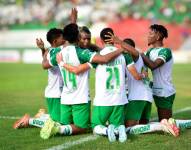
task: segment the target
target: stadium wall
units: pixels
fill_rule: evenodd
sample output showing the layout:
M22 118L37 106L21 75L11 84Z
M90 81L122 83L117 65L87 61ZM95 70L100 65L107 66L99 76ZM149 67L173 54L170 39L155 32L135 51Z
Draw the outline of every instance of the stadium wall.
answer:
M15 30L11 31L1 31L0 42L0 62L14 62L33 63L41 63L42 61L41 52L36 46L36 38L42 38L42 39L45 43L46 47L50 46L48 42L46 40L46 36L47 30ZM190 51L182 49L180 50L173 51L174 61L176 63L190 63L191 61L191 51Z

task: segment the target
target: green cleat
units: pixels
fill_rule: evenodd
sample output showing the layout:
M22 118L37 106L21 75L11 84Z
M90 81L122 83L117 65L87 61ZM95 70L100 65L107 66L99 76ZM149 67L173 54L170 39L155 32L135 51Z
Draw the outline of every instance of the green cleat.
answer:
M55 122L50 118L45 122L45 123L43 128L41 129L40 133L40 137L43 139L47 139L51 137L52 136L57 135L55 134L59 133L59 130L60 124L58 124Z

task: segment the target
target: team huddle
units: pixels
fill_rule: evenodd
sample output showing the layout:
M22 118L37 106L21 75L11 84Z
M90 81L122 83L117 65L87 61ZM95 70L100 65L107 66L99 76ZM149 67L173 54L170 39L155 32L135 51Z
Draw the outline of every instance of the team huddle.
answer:
M168 31L164 26L156 24L150 26L148 36L148 44L151 48L145 53L140 53L135 47L135 42L129 38L122 40L117 37L111 28L105 28L100 32L100 36L103 48L98 47L97 45L91 44L91 33L87 27L79 27L74 19L71 23L65 26L63 30L55 28L50 29L47 33L47 41L50 43L51 47L47 49L44 48L44 42L40 39L35 40L37 45L41 50L43 59L42 64L43 68L48 70L48 84L45 90L45 97L47 101L48 111L48 115L42 110L34 117L30 117L27 113L12 126L16 129L30 126L36 126L42 128L40 132L40 138L47 139L57 134L68 135L80 134L85 133L91 130L94 134L107 136L110 142L116 141L125 142L128 134L139 134L159 131L166 132L176 137L180 134L178 130L191 127L191 120L176 120L172 118L172 108L176 92L172 82L172 75L173 59L171 49L164 47L163 40L168 37ZM91 104L89 90L89 83L90 69L95 69L95 96ZM151 108L153 99L157 107L159 122L149 122L151 114ZM148 69L151 69L153 81L151 82L148 76ZM77 13L74 8L72 13Z

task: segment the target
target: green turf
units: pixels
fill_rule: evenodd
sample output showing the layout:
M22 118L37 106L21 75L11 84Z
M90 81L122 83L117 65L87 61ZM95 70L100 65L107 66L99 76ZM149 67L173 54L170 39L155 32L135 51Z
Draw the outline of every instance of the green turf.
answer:
M44 89L46 85L47 81L47 72L42 69L41 65L23 64L6 64L0 63L0 116L22 116L25 112L33 115L37 112L39 108L46 108L44 97ZM181 133L180 137L175 138L166 134L161 133L157 133L135 136L129 136L127 142L122 144L117 142L113 143L109 143L107 137L99 137L98 139L80 144L75 146L70 147L70 149L83 149L87 150L96 149L131 149L166 149L178 149L190 149L191 145L191 130L186 130ZM36 128L28 128L15 130L11 127L15 120L11 119L4 119L0 118L0 150L15 150L19 149L23 150L44 149L54 146L78 140L86 137L93 134L87 134L72 136L65 136L67 137L59 136L54 137L47 140L43 140L39 137L39 133L40 129ZM176 99L174 105L174 111L187 107L191 107L191 78L190 80L191 69L190 64L175 64L173 72L173 80L176 87L177 91ZM191 110L186 112L180 113L175 115L176 118L182 118L187 119L191 118ZM95 73L91 72L90 80L90 84L91 98L94 94L94 74ZM152 116L156 116L156 109L153 105Z

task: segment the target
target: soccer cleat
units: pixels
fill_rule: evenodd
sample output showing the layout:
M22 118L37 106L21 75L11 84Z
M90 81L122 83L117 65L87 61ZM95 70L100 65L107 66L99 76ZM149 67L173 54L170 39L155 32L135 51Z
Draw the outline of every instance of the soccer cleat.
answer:
M14 123L13 128L15 129L27 127L29 126L29 122L30 116L27 114L25 114L25 115Z
M162 122L160 122L163 126L165 128L163 128L165 132L169 133L174 136L176 137L179 136L179 129L176 125L176 123L174 119L172 118L168 119L170 120L164 119L160 121Z
M108 126L108 128L107 132L109 141L112 142L116 141L116 137L114 131L115 129L114 124L113 126L112 124Z
M45 123L43 128L41 129L40 133L40 137L43 139L47 139L52 136L56 135L59 131L59 128L60 124L58 124L55 122L50 118L45 122Z
M38 113L33 117L36 118L40 118L44 113L45 115L45 109L39 109Z
M124 125L120 125L118 128L119 138L119 142L123 143L124 142L127 140L127 136L125 126Z

